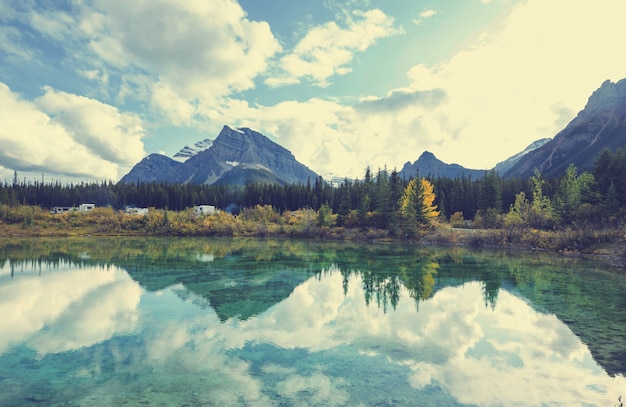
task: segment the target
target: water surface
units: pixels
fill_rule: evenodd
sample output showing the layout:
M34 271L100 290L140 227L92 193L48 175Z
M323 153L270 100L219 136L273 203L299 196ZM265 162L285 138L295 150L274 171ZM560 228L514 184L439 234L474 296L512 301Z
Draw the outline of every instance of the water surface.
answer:
M99 406L103 405L180 406L325 406L586 405L613 406L626 389L626 304L624 275L601 265L553 255L475 251L456 248L416 248L411 246L240 239L91 239L13 241L0 246L0 406Z

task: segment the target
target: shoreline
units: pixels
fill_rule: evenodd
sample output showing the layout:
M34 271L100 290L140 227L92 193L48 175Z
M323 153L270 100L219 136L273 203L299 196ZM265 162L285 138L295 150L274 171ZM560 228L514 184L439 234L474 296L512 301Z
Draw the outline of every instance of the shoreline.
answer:
M74 238L121 237L160 237L253 238L298 239L316 241L354 242L359 243L411 244L424 246L453 247L530 252L536 251L558 254L568 257L578 257L601 262L626 272L626 236L613 241L602 241L594 242L579 249L551 247L531 239L522 240L519 235L524 232L537 235L540 231L530 230L518 230L517 234L505 229L458 229L439 226L429 231L422 232L420 236L412 238L393 237L388 230L330 227L315 227L310 230L296 233L292 231L270 231L261 224L257 230L247 230L243 233L192 233L186 234L157 231L148 233L144 230L133 229L116 231L98 229L96 224L79 227L71 227L61 230L57 228L42 228L36 225L24 227L24 225L0 223L0 239ZM545 234L557 236L558 232L542 232Z

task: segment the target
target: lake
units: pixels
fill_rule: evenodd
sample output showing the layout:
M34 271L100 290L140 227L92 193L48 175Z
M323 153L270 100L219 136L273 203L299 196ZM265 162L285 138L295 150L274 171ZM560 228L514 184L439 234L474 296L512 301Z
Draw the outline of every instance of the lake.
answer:
M614 406L626 391L626 276L602 264L552 254L468 250L464 248L428 248L394 244L365 244L253 239L161 238L60 238L5 241L0 247L0 406L511 406L564 405Z

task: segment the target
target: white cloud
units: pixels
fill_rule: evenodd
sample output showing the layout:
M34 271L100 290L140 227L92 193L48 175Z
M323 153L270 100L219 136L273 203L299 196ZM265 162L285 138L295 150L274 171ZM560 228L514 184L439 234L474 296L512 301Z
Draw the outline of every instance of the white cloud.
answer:
M134 115L121 113L115 108L94 100L46 88L46 93L34 103L21 98L0 82L0 121L3 125L0 129L0 143L3 147L0 153L0 166L10 170L52 173L93 178L116 180L141 158L145 155L141 140L143 133L140 120Z
M90 153L105 160L125 165L133 165L145 155L142 140L144 132L140 118L133 114L121 113L116 107L102 103L96 100L59 91L46 87L44 95L35 101L38 107L51 117L51 122L60 124L71 136L73 141L87 148Z
M429 18L435 15L436 13L436 11L432 9L427 9L423 11L418 15L422 18Z
M177 93L173 91L171 87L163 83L158 83L153 89L151 102L153 109L165 115L170 123L177 126L185 125L189 125L195 112L195 107L187 101L181 98Z
M413 23L417 25L421 25L425 19L428 19L432 17L437 14L437 11L436 11L432 9L426 9L419 13L419 14L418 18L413 19Z
M110 1L95 1L95 8L87 13L81 25L87 35L95 35L90 44L92 50L107 63L113 66L127 69L132 68L143 70L147 75L155 76L183 98L188 100L207 95L224 95L254 87L253 79L266 69L267 62L280 48L267 23L249 20L238 3L230 0L180 2L169 0L142 2Z
M272 88L290 85L294 85L299 83L300 82L298 78L292 77L288 77L284 76L282 77L272 77L268 78L264 81L265 85Z
M32 10L29 16L29 24L42 34L56 40L61 40L73 37L75 22L74 18L65 12L61 11L48 11L36 12Z
M467 48L436 65L419 64L419 54L404 86L371 96L357 88L351 100L311 98L303 101L285 101L265 106L232 98L236 92L253 88L259 77L266 76L265 85L272 87L307 82L320 86L329 86L333 78L350 73L355 56L371 48L382 39L401 33L393 17L379 10L343 12L337 20L312 27L293 48L280 55L281 47L267 23L250 20L238 3L229 0L176 2L172 0L133 2L96 0L92 2L73 2L67 13L28 8L26 17L0 2L2 22L11 19L27 24L65 50L68 67L87 79L100 83L103 94L129 106L138 101L153 110L145 116L174 125L195 126L215 134L224 123L245 125L275 137L316 173L361 176L366 166L401 167L404 162L416 160L425 149L431 151L444 161L478 169L489 168L539 138L554 136L584 105L587 98L606 78L616 80L626 76L626 55L622 51L626 28L620 17L626 14L626 3L618 0L602 0L592 5L583 1L523 1L497 26L484 27L483 33ZM88 98L51 90L35 103L25 101L3 88L0 92L6 106L18 106L15 116L4 111L0 141L12 151L0 154L3 168L47 172L52 168L66 174L116 178L125 172L120 168L143 154L139 119ZM0 26L0 49L13 58L34 58L36 51L23 47L24 33L5 25ZM90 127L93 120L107 125L111 135ZM440 17L433 9L423 9L418 18ZM45 146L53 136L59 146ZM78 111L89 113L85 118L78 117ZM30 119L17 123L14 116ZM395 62L391 54L384 64ZM62 111L56 105L70 108Z
M73 2L65 8L28 3L21 5L17 10L3 17L8 21L28 25L31 30L47 39L52 47L61 50L58 54L66 70L72 70L79 75L98 84L98 91L105 97L121 103L139 104L153 108L153 114L146 113L156 121L167 120L167 125L188 125L197 99L208 103L219 103L220 98L229 94L253 88L255 78L267 68L268 62L281 48L267 22L250 20L239 4L232 0L195 0L180 2L173 0L158 0L150 2L127 2L120 0L95 0L86 2ZM0 29L0 49L16 57L33 59L35 52L22 45L24 35L9 25Z
M275 137L278 143L291 151L298 160L317 172L326 176L330 173L336 172L340 175L361 173L361 169L354 168L355 160L358 155L352 151L348 151L352 146L352 133L346 132L345 136L351 139L347 139L336 129L347 121L343 118L352 116L351 109L338 103L319 99L312 99L305 102L288 101L269 106L250 105L244 101L231 99L227 101L225 105L215 110L201 112L212 118L241 127L251 127L270 137Z
M298 43L291 52L281 58L279 62L279 74L266 80L266 85L275 86L294 83L302 78L306 78L319 86L325 87L329 84L328 79L335 75L344 75L351 72L350 64L356 52L362 52L376 43L379 39L398 34L402 31L394 26L394 19L378 9L374 9L366 11L354 11L344 14L345 18L341 25L334 21L312 27Z
M34 52L22 44L21 32L16 27L0 25L0 50L13 58L24 60L33 61L35 56Z
M592 92L607 78L618 80L626 75L626 56L622 51L622 38L626 38L626 26L620 22L620 16L626 13L626 3L615 1L605 1L592 5L586 2L556 1L547 2L532 0L521 3L503 23L499 30L492 31L479 42L435 67L416 66L410 73L413 88L424 90L441 87L449 97L441 107L425 117L430 137L441 140L441 145L435 152L443 161L456 162L472 168L489 168L499 161L520 151L532 141L544 137L552 137L581 109ZM443 123L459 131L451 133Z
M432 138L425 116L447 96L437 89L424 92L405 89L393 92L383 98L366 98L354 107L346 106L338 102L319 99L312 99L302 102L288 101L269 106L251 105L243 101L231 99L222 106L213 110L202 110L201 114L233 125L251 127L270 137L275 137L278 143L291 151L298 160L325 177L338 176L362 177L367 166L375 169L387 166L391 171L395 166L399 170L406 161L415 161L424 148L432 149L439 142Z
M229 115L229 121L248 120L250 125L274 135L302 161L321 174L362 175L366 166L401 167L405 161L415 161L425 149L433 152L443 161L477 169L487 169L523 149L534 140L555 135L583 108L588 97L606 79L618 80L626 76L626 54L622 51L626 28L620 17L626 14L626 2L605 0L595 5L584 2L530 0L522 3L497 27L492 27L468 48L436 66L416 65L407 73L410 84L403 88L390 90L385 97L366 96L352 108L339 101L322 101L315 99L302 102L285 102L266 107L237 106ZM437 94L446 96L426 107L419 95ZM326 74L318 74L317 81L326 78ZM363 107L372 107L367 115Z

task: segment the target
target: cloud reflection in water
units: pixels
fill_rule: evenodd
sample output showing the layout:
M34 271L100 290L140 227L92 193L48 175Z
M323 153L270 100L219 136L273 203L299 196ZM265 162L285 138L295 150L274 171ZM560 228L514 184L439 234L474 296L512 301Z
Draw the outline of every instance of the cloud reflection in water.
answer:
M7 262L0 270L0 325L0 353L5 352L11 344L25 342L42 356L49 353L57 353L89 346L109 339L117 333L134 331L137 321L141 288L125 271L113 266L90 266L86 268L79 268L66 262L60 262L57 266L43 265L44 269L37 272L10 274L10 266Z
M24 273L11 276L6 265L0 271L0 353L21 342L37 351L40 358L48 354L106 345L121 333L138 337L116 350L135 357L119 357L114 372L121 378L126 373L142 372L136 382L109 380L90 390L83 400L114 401L121 387L147 397L156 394L163 403L179 401L182 393L190 403L216 402L225 404L272 405L275 396L292 405L352 405L367 399L369 390L381 397L402 393L408 399L415 393L436 387L459 403L481 405L581 405L612 405L626 389L626 381L623 376L611 377L594 361L588 349L556 316L535 311L526 301L501 288L495 306L485 305L483 288L478 281L440 289L417 306L408 289L400 286L400 298L393 310L366 303L364 284L359 273L350 274L345 295L343 276L336 267L298 285L289 296L262 313L245 320L221 320L212 308L197 304L208 300L193 295L181 283L158 292L145 292L125 271L112 266L81 268L62 263L52 271ZM395 387L381 388L380 372L390 375Z
M593 359L587 347L555 316L535 311L522 299L504 290L500 292L495 307L485 305L482 286L477 282L466 283L461 286L443 288L421 304L418 311L404 286L396 310L386 312L374 305L366 306L361 279L354 275L350 278L348 291L344 297L340 272L325 273L323 278L312 278L295 288L291 295L262 314L244 321L231 320L221 324L215 315L203 315L192 321L185 321L184 333L179 332L181 324L167 328L177 333L159 333L187 339L184 349L189 352L188 359L207 360L212 355L246 347L268 345L288 351L306 350L309 354L320 353L346 346L356 348L363 358L382 357L389 363L409 368L405 384L417 390L433 384L449 393L460 403L483 405L538 405L544 403L578 405L583 400L592 404L611 405L626 388L626 380L622 377L610 377ZM279 372L282 379L275 387L285 397L307 394L327 395L326 405L342 405L346 400L342 386L364 374L358 366L353 366L354 376L322 378L325 369L319 368L307 376L275 361L263 366L264 373ZM302 389L310 385L309 394Z

